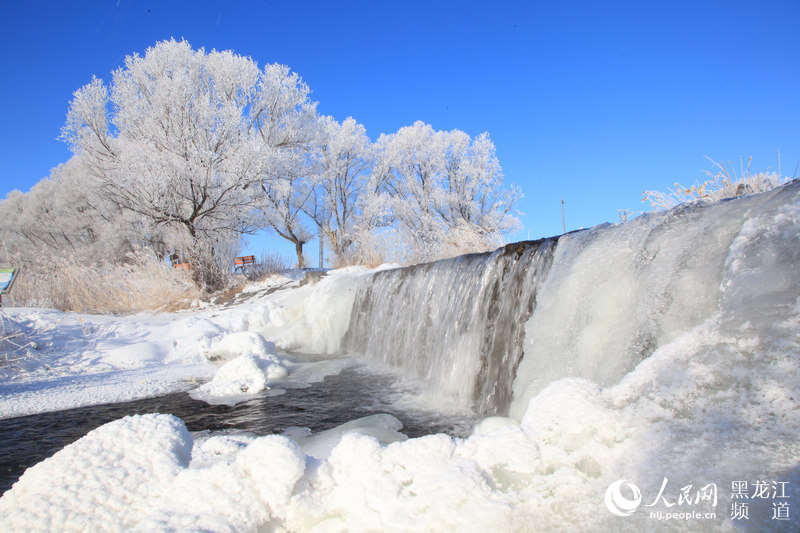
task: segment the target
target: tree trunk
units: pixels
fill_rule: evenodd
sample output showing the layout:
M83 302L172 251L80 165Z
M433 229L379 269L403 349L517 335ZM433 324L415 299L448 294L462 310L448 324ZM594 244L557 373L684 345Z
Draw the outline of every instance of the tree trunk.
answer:
M298 268L305 268L305 262L303 252L303 242L296 241L295 244L296 252L298 260Z

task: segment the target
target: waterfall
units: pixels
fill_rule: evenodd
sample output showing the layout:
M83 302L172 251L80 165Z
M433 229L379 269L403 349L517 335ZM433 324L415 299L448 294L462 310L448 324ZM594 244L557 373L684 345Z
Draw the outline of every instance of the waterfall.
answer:
M464 405L471 405L478 413L491 414L505 411L510 403L511 383L522 354L525 321L535 307L537 288L550 266L556 239L510 244L491 253L467 255L445 260L375 273L370 281L361 285L356 295L349 329L344 341L345 350L363 353L372 363L395 368L425 382L429 391L441 398L448 398Z
M800 298L800 184L797 180L768 193L710 204L697 203L680 206L672 210L645 214L624 224L607 224L549 239L508 245L491 253L468 255L441 261L376 273L357 290L343 349L362 353L369 361L399 370L403 374L424 383L430 395L472 407L477 413L523 415L529 399L553 381L566 377L585 377L603 386L614 384L663 345L721 313L748 323L763 321L758 314L747 313L748 306L773 302L790 307ZM741 278L731 272L745 263L754 274Z

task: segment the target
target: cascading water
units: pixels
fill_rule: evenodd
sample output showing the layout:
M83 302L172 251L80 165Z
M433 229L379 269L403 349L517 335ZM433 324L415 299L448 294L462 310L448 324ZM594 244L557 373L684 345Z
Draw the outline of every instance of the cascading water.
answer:
M781 206L797 206L800 190L797 180L773 192L714 204L689 204L670 211L647 214L625 224L609 224L547 240L509 245L492 253L469 255L427 264L376 273L360 285L355 298L349 329L343 341L343 349L363 353L368 360L391 367L426 383L430 395L453 399L483 415L509 413L518 419L524 413L529 399L551 382L566 377L586 377L601 385L612 385L660 347L718 313L724 295L726 272L742 232L757 220L768 226L772 218L781 219ZM799 296L796 270L785 266L798 258L785 251L797 248L797 225L780 234L785 242L771 243L783 256L769 261L780 263L779 286L783 296L793 303ZM771 298L776 297L763 280L758 289ZM758 263L758 250L752 250L747 261Z
M556 240L547 240L511 244L492 253L468 255L446 260L376 273L371 280L361 285L355 299L349 330L344 340L344 349L363 353L369 359L382 365L398 368L426 382L430 391L439 397L454 398L462 404L472 405L479 414L492 414L505 411L510 403L511 382L522 354L525 321L535 306L537 288L549 268Z

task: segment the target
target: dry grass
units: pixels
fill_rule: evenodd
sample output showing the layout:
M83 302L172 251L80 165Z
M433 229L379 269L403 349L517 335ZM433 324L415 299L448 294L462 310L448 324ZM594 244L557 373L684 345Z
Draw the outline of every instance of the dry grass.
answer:
M254 265L250 265L245 272L245 276L248 281L262 281L273 274L282 272L290 268L291 261L285 257L275 252L266 252L262 254L258 263Z
M146 252L128 255L128 263L121 265L104 264L96 265L85 264L69 256L44 257L28 260L18 256L7 258L10 263L23 268L11 293L3 298L6 306L28 307L47 307L70 311L97 313L132 313L144 311L160 311L173 310L188 306L188 302L201 297L202 293L192 282L187 273L174 268Z
M694 201L713 202L728 198L732 198L771 190L786 183L790 179L773 172L760 172L753 174L750 169L752 158L748 162L746 169L742 163L739 174L724 164L709 159L718 172L705 171L710 179L702 183L696 183L690 187L685 187L678 183L674 183L674 188L666 192L656 191L645 191L643 201L649 201L652 207L656 209L669 209L686 202ZM624 219L621 212L620 217Z

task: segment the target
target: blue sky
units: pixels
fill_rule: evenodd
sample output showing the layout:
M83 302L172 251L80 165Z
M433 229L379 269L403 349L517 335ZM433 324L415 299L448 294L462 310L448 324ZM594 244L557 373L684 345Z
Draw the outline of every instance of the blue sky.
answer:
M739 169L739 158L752 157L754 170L778 169L780 152L781 174L792 176L800 159L800 0L723 1L547 2L286 1L261 2L213 1L116 1L54 2L4 0L0 5L0 63L2 69L0 131L0 198L14 188L25 191L71 155L58 138L72 93L95 75L107 80L127 55L169 38L185 39L196 48L233 50L260 63L285 63L311 87L320 112L342 120L350 115L365 126L371 139L421 120L440 130L461 129L474 136L489 131L508 182L518 184L527 196L520 206L524 228L511 241L561 234L561 199L565 204L567 230L619 221L617 209L647 210L641 199L643 189L665 190L677 181L687 185L704 178L703 170L712 168L705 155ZM259 253L261 240L246 251Z

